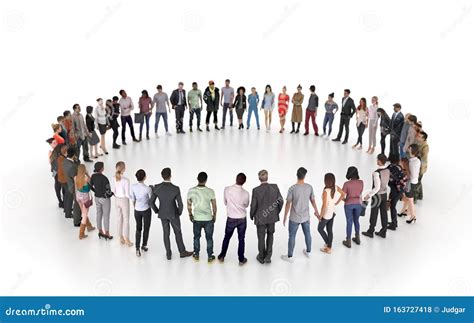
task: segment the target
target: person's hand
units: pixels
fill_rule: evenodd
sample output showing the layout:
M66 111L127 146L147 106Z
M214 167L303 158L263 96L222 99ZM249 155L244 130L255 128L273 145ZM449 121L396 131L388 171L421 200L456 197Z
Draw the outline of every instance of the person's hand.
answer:
M189 214L190 221L193 222L194 220L193 215L191 214Z
M216 215L213 215L212 220L213 223L215 223L216 219Z
M365 195L363 199L365 201L369 200L370 196L369 195Z

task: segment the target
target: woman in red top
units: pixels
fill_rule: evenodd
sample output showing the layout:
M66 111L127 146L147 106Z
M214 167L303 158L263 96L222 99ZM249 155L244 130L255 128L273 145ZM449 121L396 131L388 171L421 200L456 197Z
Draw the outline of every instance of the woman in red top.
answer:
M64 144L65 142L64 138L63 137L62 138L60 134L62 130L62 128L60 124L52 124L52 127L54 132L53 137L57 144L57 145Z
M139 138L140 142L142 139L142 132L144 124L145 122L146 126L146 139L149 140L149 121L152 113L153 105L152 100L149 96L147 90L143 90L142 95L139 99L139 104L138 102L140 113L144 115L144 120L140 123Z
M284 127L286 119L286 114L288 110L289 102L289 95L286 94L286 86L283 86L282 91L283 92L279 94L278 99L278 110L280 118L280 122L281 128L279 132L282 133L285 131Z

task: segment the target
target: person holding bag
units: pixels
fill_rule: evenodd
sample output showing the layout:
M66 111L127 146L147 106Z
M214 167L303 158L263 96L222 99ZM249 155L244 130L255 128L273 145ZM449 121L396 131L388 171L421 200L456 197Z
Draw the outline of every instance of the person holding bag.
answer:
M77 170L77 174L74 178L74 180L76 191L76 200L79 205L81 212L81 217L82 217L80 225L79 239L81 240L87 237L85 233L86 227L89 232L95 230L90 221L88 215L89 209L92 204L92 200L90 194L90 178L87 172L86 168L84 164L80 164Z

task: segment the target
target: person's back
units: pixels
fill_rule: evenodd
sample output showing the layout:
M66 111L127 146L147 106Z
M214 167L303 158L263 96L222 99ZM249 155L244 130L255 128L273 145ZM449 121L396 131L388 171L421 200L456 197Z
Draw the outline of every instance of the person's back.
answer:
M305 183L300 184L294 184L290 189L288 195L291 195L291 200L292 202L290 216L290 221L297 223L304 223L310 219L309 210L309 205L310 201L314 196L312 185Z
M158 184L153 187L153 194L158 197L159 203L159 208L156 210L158 214L159 218L173 218L177 216L181 215L183 208L182 203L178 203L181 201L179 187L175 185L170 182L165 181L159 184Z
M251 216L255 218L255 224L259 225L260 224L274 223L279 221L279 214L282 208L283 204L283 198L277 185L277 184L262 183L262 184L254 188L252 194L252 199Z
M211 206L211 202L215 197L214 190L206 186L202 185L197 185L189 190L188 195L188 200L192 201L193 209L193 217L195 221L212 221L213 217Z
M227 216L230 218L245 218L246 214L246 210L249 204L249 193L240 185L235 184L225 188L224 193L224 198L225 204L227 208Z
M321 213L322 218L328 219L332 218L335 211L336 202L337 202L340 197L340 193L336 190L335 189L334 196L331 196L331 189L327 187L324 191L326 192L326 207L325 211L322 215Z

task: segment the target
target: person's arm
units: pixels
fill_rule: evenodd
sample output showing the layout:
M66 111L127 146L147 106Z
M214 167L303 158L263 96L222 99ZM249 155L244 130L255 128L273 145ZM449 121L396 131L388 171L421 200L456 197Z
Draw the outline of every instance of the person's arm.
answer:
M364 200L365 201L366 201L376 194L380 189L381 182L380 180L380 176L379 172L374 172L373 174L374 186L371 191L370 191L365 195Z
M199 96L200 103L200 107L198 108L202 109L203 105L203 100L201 92L200 91L198 96Z
M235 95L234 91L232 91L230 99L230 108L233 108L233 104L232 103L234 99Z
M224 205L227 206L227 189L228 188L224 189Z
M191 222L195 221L193 220L192 205L192 201L189 197L188 195L187 203L187 207L190 220Z
M156 205L156 202L157 196L153 188L151 192L150 202L150 206L155 214L158 214L158 209Z
M250 219L253 220L254 220L256 213L258 205L258 201L255 192L255 190L253 190L252 195L250 207Z
M353 116L356 111L356 108L354 103L352 99L351 110L351 117Z
M178 187L178 193L176 197L176 201L178 209L178 215L180 216L182 214L184 206L183 205L182 199L181 197L180 190Z
M342 201L344 200L345 196L345 192L338 186L336 186L336 188L337 192L341 195L340 196L339 198L335 204L336 205L337 205Z
M287 200L285 207L285 211L284 216L283 225L286 226L287 216L288 218L288 212L289 212L291 208L292 202L291 200Z
M234 101L233 106L237 106L238 100L238 96L234 97L236 98L233 98Z
M213 213L212 220L215 224L216 219L217 209L217 205L216 200L215 198L211 200L212 210Z
M326 190L324 190L322 196L322 204L321 211L319 215L316 215L316 211L315 213L316 217L320 220L321 220L321 215L325 213L326 212L327 204L327 194ZM313 206L314 208L314 205Z
M220 105L223 106L223 102L224 92L221 88L221 90ZM216 90L215 88L214 92Z
M130 198L133 204L134 208L135 208L136 201L136 197L133 191L133 187L129 192Z

